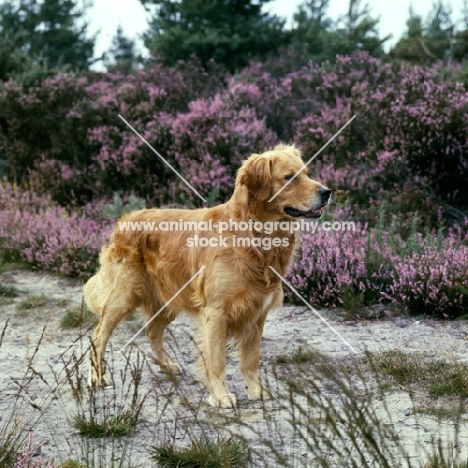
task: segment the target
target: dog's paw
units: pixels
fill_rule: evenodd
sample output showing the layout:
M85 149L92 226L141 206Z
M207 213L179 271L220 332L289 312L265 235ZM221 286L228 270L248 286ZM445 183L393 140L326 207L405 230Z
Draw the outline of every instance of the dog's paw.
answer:
M248 387L246 387L247 394L249 400L267 400L272 398L273 397L271 392L268 388L264 386L259 383L250 383Z
M230 393L226 393L228 394L223 394L218 397L210 394L207 400L208 404L212 406L212 407L225 408L235 408L237 403L235 395Z
M95 370L91 369L89 373L88 380L88 387L93 388L103 387L111 385L110 384L110 379L106 372L102 377L98 376Z
M161 372L162 372L169 375L175 375L180 374L182 373L182 369L178 364L171 361L172 362L165 363L164 365L160 363L160 368Z

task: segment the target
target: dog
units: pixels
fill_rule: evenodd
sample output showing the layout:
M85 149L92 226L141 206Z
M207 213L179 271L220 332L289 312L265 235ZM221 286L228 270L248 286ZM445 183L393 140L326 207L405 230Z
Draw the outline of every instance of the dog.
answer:
M208 402L211 406L225 408L236 407L236 396L228 391L225 378L226 366L226 346L229 338L239 353L240 365L248 398L252 400L272 398L271 392L260 381L258 368L261 338L268 312L283 305L282 276L286 275L297 245L297 231L280 229L281 223L299 218L319 218L323 207L329 203L331 190L309 177L298 149L292 145L278 145L273 150L260 154L253 154L245 160L238 171L233 194L228 202L214 207L191 210L179 209L146 209L125 214L116 225L109 242L100 253L100 270L85 284L84 297L89 309L101 317L92 337L91 364L88 382L89 386L101 386L109 383L104 356L106 345L117 324L140 306L147 318L146 333L156 360L162 372L173 375L182 370L171 358L164 347L163 336L165 329L180 312L197 314L200 331L200 358L198 364L208 392ZM140 226L167 226L172 224L174 230L145 229ZM258 228L262 223L274 227L267 232ZM195 230L174 229L185 224L192 226ZM124 229L132 223L140 229ZM233 229L224 230L226 224Z

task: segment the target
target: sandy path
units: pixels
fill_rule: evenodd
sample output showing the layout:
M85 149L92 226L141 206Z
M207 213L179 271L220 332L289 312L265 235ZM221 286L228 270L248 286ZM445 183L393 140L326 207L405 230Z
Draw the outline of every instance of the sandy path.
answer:
M0 327L9 320L0 351L0 426L11 416L11 405L18 387L14 380L21 381L28 361L45 326L44 337L34 363L34 368L42 376L32 387L25 401L27 407L32 402L44 408L44 415L34 432L43 453L60 459L79 458L82 454L83 444L67 420L78 410L69 385L64 383L52 396L50 389L63 374L63 360L69 358L74 350L79 356L89 343L90 332L79 340L79 329L63 330L60 325L60 318L69 306L81 304L82 288L80 282L27 271L12 271L0 275L2 285L11 285L21 291L19 297L0 302ZM143 409L145 421L138 426L137 434L131 444L133 466L152 466L147 453L148 441L175 439L181 442L187 439L186 423L177 421L194 416L184 403L185 399L195 402L203 401L205 394L194 371L191 337L195 329L189 317L181 317L169 327L172 333L167 339L169 350L185 371L179 380L180 388L160 373L152 361L149 346L144 335L135 340L134 352L148 359L142 373L141 392L150 392ZM468 324L464 321L442 322L404 317L366 322L338 321L339 312L321 309L331 324L360 354L366 348L372 351L391 349L420 352L429 357L447 356L467 363ZM264 443L265 437L287 454L292 466L309 466L307 449L287 422L288 416L281 398L262 404L247 401L236 362L230 358L227 377L229 385L240 400L239 422L222 420L225 414L200 404L199 417L219 424L229 432L242 433L259 452L268 451ZM266 324L262 349L262 371L268 372L269 364L280 355L290 354L299 347L315 349L338 360L347 359L352 353L348 346L330 330L310 311L303 308L285 307L270 314ZM398 433L413 460L423 460L433 438L449 444L454 428L448 421L440 423L428 416L414 417L408 393L396 389L387 394L387 402L390 406L390 416L382 411L382 419ZM125 322L119 326L111 339L114 375L116 379L115 389L108 391L108 398L124 404L125 397L117 397L123 385L116 381L125 366L125 358L115 351L132 336L139 323ZM47 298L46 305L19 314L17 304L28 296L42 294ZM465 425L460 434L460 447L468 447L468 430ZM268 376L274 394L282 394L282 385ZM84 377L87 370L87 361L78 368ZM106 457L113 456L108 445Z

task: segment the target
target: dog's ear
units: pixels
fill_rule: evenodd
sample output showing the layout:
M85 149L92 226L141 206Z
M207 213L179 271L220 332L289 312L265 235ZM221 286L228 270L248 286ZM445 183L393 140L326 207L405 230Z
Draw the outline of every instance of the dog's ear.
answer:
M271 192L272 178L272 161L264 156L256 154L252 154L243 164L238 173L237 180L237 184L246 187L248 191L248 202L249 210L253 218L259 219L263 213L264 203L269 197Z

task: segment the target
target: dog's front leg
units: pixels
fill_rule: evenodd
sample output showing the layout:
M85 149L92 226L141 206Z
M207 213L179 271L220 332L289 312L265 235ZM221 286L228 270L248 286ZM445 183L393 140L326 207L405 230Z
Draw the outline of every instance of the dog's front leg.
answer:
M225 379L226 375L226 350L227 322L226 318L221 311L210 308L206 308L203 314L203 353L202 357L207 389L210 394L208 398L208 403L212 406L216 407L229 408L235 407L236 403L236 397L228 391Z

